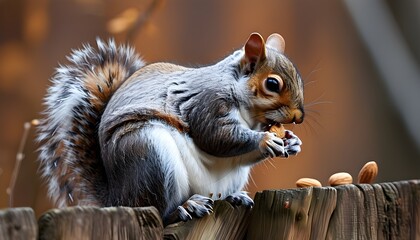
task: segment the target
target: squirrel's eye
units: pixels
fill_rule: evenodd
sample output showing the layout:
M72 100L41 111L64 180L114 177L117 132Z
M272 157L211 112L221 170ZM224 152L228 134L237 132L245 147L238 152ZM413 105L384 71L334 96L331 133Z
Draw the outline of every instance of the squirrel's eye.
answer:
M274 77L270 77L266 79L265 85L266 89L272 92L274 92L279 93L280 91L281 86L280 85L279 81L275 78Z
M282 78L277 74L269 74L267 78L265 79L263 87L265 94L273 96L279 95L284 85Z

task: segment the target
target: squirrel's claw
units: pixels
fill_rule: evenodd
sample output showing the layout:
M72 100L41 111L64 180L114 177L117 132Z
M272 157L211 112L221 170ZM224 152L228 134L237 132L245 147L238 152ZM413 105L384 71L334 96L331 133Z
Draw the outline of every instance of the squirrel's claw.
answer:
M185 222L189 220L192 220L192 217L188 212L183 206L178 206L177 210L178 212L178 216L179 220Z
M197 218L203 217L212 213L213 211L213 207L214 201L210 198L197 194L195 194L188 199L185 203L180 206L178 206L176 210L164 218L164 225L167 226L167 225L181 221L185 222L190 220L194 217L199 217Z
M249 197L247 193L243 191L239 191L231 194L226 197L225 200L227 201L235 207L238 206L244 206L247 208L252 208L254 204L253 200Z
M197 194L191 196L182 206L191 216L196 217L203 217L203 216L211 214L213 211L213 207L214 201L210 198Z
M177 209L166 217L165 216L164 222L165 226L174 223L181 221L185 222L190 220L194 217L199 217L197 218L203 217L212 213L213 211L213 207L214 201L210 198L197 194L195 194L188 199L185 203L177 207Z
M288 130L286 130L284 141L286 153L289 155L295 155L301 151L301 148L302 142L297 135L295 135L292 131Z
M267 132L260 144L260 150L265 157L269 157L273 158L279 156L280 156L284 157L286 153L284 145L285 145L282 139L277 137L275 133Z

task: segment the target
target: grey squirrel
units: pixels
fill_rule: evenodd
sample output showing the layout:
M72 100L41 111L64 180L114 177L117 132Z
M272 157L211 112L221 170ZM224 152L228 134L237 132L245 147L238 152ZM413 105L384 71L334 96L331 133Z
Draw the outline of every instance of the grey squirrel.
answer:
M267 158L286 157L300 153L302 141L289 130L283 139L268 131L273 124L301 123L304 117L303 100L303 82L295 66L284 54L284 39L278 34L271 34L266 41L257 33L252 33L242 48L213 65L199 68L188 68L168 63L155 63L146 65L129 46L118 46L111 40L107 43L97 39L98 49L85 45L82 49L73 51L69 58L70 64L57 69L45 99L46 108L38 130L40 170L48 185L48 193L58 207L77 205L102 206L155 206L161 214L165 224L203 216L212 212L213 199L219 194L232 204L252 207L254 201L242 190L247 183L250 170L253 165Z

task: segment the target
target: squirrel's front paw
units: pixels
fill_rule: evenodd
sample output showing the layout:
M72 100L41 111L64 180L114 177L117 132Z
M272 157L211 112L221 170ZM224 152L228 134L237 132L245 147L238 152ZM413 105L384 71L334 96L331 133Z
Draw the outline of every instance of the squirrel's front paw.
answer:
M260 150L264 157L269 158L269 157L273 158L279 156L287 157L287 153L284 146L285 145L282 139L277 137L275 133L267 132L266 131L265 135L260 143Z
M287 130L286 130L285 133L284 142L285 150L287 155L295 155L301 151L301 149L302 141L298 138L299 137L292 132L293 131Z

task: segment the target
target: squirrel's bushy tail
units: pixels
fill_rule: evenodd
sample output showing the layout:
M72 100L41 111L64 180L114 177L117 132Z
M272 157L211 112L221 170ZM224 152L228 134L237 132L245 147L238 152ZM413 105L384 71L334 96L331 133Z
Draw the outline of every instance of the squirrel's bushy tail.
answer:
M107 103L120 84L145 64L131 47L118 46L111 40L107 43L97 39L98 49L86 44L81 50L74 50L68 58L71 64L58 67L52 79L52 85L48 90L45 100L46 110L40 124L38 138L41 145L39 150L40 170L48 185L48 193L58 207L62 207L74 205L103 205L107 186L105 173L100 157L100 150L97 131L102 114Z

